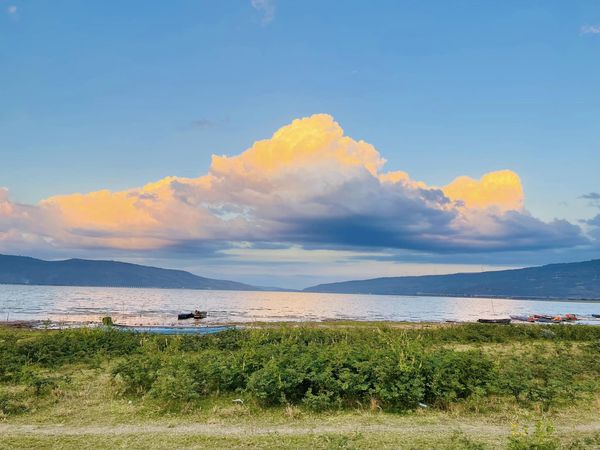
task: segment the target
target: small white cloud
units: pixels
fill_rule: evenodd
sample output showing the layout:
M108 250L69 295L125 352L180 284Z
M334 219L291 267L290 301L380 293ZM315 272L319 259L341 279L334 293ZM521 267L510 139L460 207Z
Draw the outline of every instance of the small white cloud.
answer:
M262 14L262 23L265 25L272 21L275 17L275 5L273 0L251 0L252 7L258 11Z
M600 25L584 25L580 28L581 34L600 34Z
M18 13L18 10L16 5L9 5L6 10L9 15L14 16Z

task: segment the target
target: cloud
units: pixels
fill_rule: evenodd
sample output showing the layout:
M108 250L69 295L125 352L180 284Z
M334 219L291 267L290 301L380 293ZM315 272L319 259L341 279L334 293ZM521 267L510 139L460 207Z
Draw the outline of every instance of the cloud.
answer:
M236 156L213 156L208 173L197 178L167 177L139 188L115 192L107 190L49 197L36 205L21 205L10 201L7 189L0 190L0 251L20 244L60 249L114 249L141 252L191 253L209 248L213 255L226 248L239 248L240 244L262 248L299 246L303 248L358 251L397 249L437 254L472 253L568 248L589 243L580 228L566 221L544 222L532 216L526 209L520 177L508 169L485 174L478 179L460 176L446 186L433 186L414 180L403 171L385 171L385 160L371 144L348 137L330 115L318 114L295 120Z
M493 205L503 211L516 210L521 210L524 205L524 195L520 179L515 172L508 170L502 170L483 175L480 180L475 180L469 177L463 176L457 178L451 183L443 188L443 192L453 201L462 201L467 208L483 208Z
M199 129L202 130L210 128L214 126L214 122L211 121L207 119L199 119L191 122L191 127L195 129Z
M9 5L6 9L7 14L11 17L16 19L18 16L18 9L16 5Z
M203 118L202 119L198 119L191 122L190 123L190 128L194 130L206 130L212 128L213 128L218 125L218 123L212 120L211 120Z
M580 29L581 34L590 34L594 35L596 34L600 34L600 25L582 25Z
M590 206L599 207L600 209L600 193L594 192L590 192L590 193L582 195L578 198L588 200Z
M580 196L580 198L584 199L593 200L600 200L600 193L593 192L589 192L591 193L585 194Z
M592 226L599 227L600 227L600 213L593 218L586 221L587 224Z
M206 130L227 125L230 121L229 117L218 119L214 119L202 118L195 120L191 121L185 129L198 130Z
M588 234L593 238L597 245L596 254L596 258L600 249L600 213L594 217L590 219L582 221L588 226Z
M274 20L275 16L275 7L274 0L251 0L251 4L254 9L258 11L262 14L262 23L265 25Z

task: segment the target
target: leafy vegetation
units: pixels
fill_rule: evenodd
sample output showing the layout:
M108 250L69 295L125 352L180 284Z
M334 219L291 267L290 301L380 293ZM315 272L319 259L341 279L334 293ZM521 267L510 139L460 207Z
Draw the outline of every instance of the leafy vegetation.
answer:
M83 403L100 413L84 412L85 423L95 424L99 415L108 414L107 420L128 421L145 411L153 417L180 418L195 414L199 417L236 418L250 421L277 413L294 422L343 414L389 415L395 417L456 417L457 413L479 418L488 415L504 425L504 434L491 439L451 430L432 444L432 436L422 437L424 448L489 448L490 441L500 448L585 448L600 443L597 435L579 433L576 437L557 434L548 421L540 422L535 429L521 426L509 433L514 416L525 425L537 417L571 416L574 404L596 417L600 390L600 327L566 326L507 326L479 325L404 327L367 324L284 326L229 331L208 336L160 336L90 329L54 331L0 328L0 420L29 423L30 418L74 417L71 411ZM289 437L289 442L321 448L367 448L374 437L344 433L311 437ZM381 445L395 446L405 438L381 435ZM13 436L8 447L34 444ZM556 443L569 442L567 447Z
M467 325L416 330L381 327L357 329L347 328L289 328L237 330L206 336L157 336L89 329L43 332L2 330L0 334L0 380L7 384L22 384L34 395L39 396L66 383L60 377L44 374L44 370L75 363L93 366L112 360L111 372L120 396L146 396L173 405L182 405L206 397L233 394L249 396L262 406L299 405L317 411L361 405L374 405L388 411L410 410L425 405L441 409L472 398L509 397L521 406L548 409L581 395L596 393L599 387L594 381L600 373L598 343L600 328L590 327L560 326L551 328L534 326L510 326ZM3 396L0 403L5 414L19 412L18 402ZM510 344L501 348L489 347L490 343ZM573 346L584 341L587 345Z

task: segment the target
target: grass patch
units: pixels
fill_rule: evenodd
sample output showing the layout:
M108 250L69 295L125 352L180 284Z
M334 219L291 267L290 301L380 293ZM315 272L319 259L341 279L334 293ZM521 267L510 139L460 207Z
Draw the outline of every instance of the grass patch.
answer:
M364 324L357 327L286 326L237 330L207 336L159 336L89 329L56 331L0 329L0 448L53 447L86 448L85 438L97 447L166 448L177 444L184 447L327 448L385 448L495 448L585 448L596 442L595 430L584 428L572 440L562 428L593 422L600 410L600 327L566 326L501 326L473 324L454 326L409 328ZM223 428L222 435L207 436L155 430L155 438L142 437L125 431L111 436L87 436L94 427L131 425L141 429L158 425L178 427L199 424ZM2 434L3 423L14 427L62 425L80 430L76 432L29 436L14 429ZM235 436L234 427L265 429L261 435ZM474 433L462 430L464 423L481 430ZM529 426L527 430L511 427L514 423Z

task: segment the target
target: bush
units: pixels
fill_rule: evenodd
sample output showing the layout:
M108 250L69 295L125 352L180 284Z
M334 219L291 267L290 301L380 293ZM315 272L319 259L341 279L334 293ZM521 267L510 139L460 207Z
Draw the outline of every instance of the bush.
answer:
M39 396L67 382L44 374L62 365L75 363L97 368L111 358L118 358L112 372L124 395L149 395L161 401L175 404L193 401L206 396L227 393L246 393L263 405L301 404L311 409L320 410L373 402L384 410L412 410L422 401L440 409L473 397L484 399L492 395L509 395L525 406L535 403L546 409L574 396L576 392L595 392L599 390L597 357L600 327L552 327L555 336L550 340L543 337L546 327L518 326L493 326L473 324L457 327L401 330L389 328L289 328L234 330L207 336L157 336L101 330L29 331L0 330L0 382L23 382ZM448 349L448 342L523 342L522 350L496 354L497 364L485 351ZM589 341L574 352L565 344L585 339Z
M200 398L198 383L188 365L180 358L175 358L166 365L157 370L155 377L149 392L152 396L161 400L169 402L188 402Z
M20 414L25 413L29 409L27 405L23 400L23 396L20 394L5 392L0 390L0 416L8 416Z
M66 330L36 333L32 336L16 340L15 344L14 353L28 364L38 364L49 367L54 367L61 364L88 361L99 354L107 356L121 356L130 354L139 348L142 337L133 333L126 333L118 331L111 331L84 329Z
M70 381L69 377L61 376L48 376L37 369L33 367L27 366L21 371L20 381L24 383L28 388L32 389L35 396L42 396L47 394L51 391L56 389L61 385L69 383Z
M372 390L375 398L379 399L384 407L396 409L409 409L417 406L423 399L425 391L425 378L423 373L420 359L416 355L404 356L396 355L383 356L376 361L373 361L373 386Z
M509 438L507 448L509 450L554 450L559 448L559 442L553 437L554 430L553 426L549 423L538 421L532 434L526 427L520 429L515 428Z
M560 348L556 348L550 351L544 348L538 347L523 355L516 355L503 362L497 383L501 391L511 394L518 402L525 405L532 402L538 402L546 410L555 405L562 399L572 400L578 393L578 386L575 377L580 368L580 363L577 358Z
M304 397L310 385L307 373L307 369L302 358L296 358L297 352L292 351L285 354L279 354L275 357L271 358L265 365L250 375L247 388L263 405L273 405L289 403L297 403Z
M465 399L476 393L484 396L489 392L491 384L495 377L496 373L494 365L490 358L478 351L468 351L460 352L443 349L435 352L426 357L424 368L426 383L425 401L436 406L445 407L456 400Z
M128 394L145 394L151 389L158 376L158 372L161 366L161 362L159 357L155 355L134 355L128 359L120 362L113 370L113 375L119 378L124 386L123 393Z

